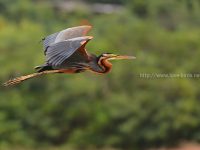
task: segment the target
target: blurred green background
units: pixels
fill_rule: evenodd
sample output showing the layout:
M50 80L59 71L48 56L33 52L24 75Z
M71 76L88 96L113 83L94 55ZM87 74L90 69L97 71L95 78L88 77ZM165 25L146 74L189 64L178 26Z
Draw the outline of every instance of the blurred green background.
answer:
M100 149L109 150L113 149L132 150L138 150L176 145L183 141L191 141L200 142L200 89L199 78L157 78L149 79L141 77L140 73L199 73L200 41L200 0L87 0L83 1L35 0L0 0L0 79L1 83L13 77L34 72L33 67L37 65L43 64L44 60L41 39L50 34L66 28L90 23L94 27L89 35L93 35L94 39L88 43L87 48L90 52L99 55L104 52L110 52L120 54L128 54L138 57L133 61L113 61L113 69L111 73L103 76L87 73L71 75L50 75L26 81L22 84L9 88L0 87L0 149L4 150L17 149L31 149L91 150Z

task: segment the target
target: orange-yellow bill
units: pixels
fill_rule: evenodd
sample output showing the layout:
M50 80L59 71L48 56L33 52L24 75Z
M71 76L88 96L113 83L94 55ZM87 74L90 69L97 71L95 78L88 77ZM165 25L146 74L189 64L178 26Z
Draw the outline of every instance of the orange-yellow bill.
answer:
M136 57L132 56L122 55L118 55L114 58L119 59L136 59Z
M137 58L133 56L121 55L114 55L109 58L110 60L121 59L135 59Z

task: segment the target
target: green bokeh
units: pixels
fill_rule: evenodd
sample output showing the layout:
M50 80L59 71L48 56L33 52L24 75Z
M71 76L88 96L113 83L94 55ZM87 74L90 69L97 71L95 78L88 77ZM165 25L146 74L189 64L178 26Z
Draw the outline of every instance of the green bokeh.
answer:
M42 64L44 60L42 45L39 41L47 35L69 27L81 25L84 21L92 24L93 30L89 33L95 38L88 43L87 48L89 52L99 55L104 52L133 55L138 58L133 61L123 61L113 62L112 72L106 75L99 75L88 73L69 75L51 75L33 79L11 88L0 87L0 149L32 149L92 149L130 149L139 150L154 147L175 145L182 141L200 141L200 100L200 91L199 78L188 78L184 77L174 78L143 78L139 75L146 73L172 73L176 74L199 73L200 39L200 0L153 0L109 1L109 3L119 4L123 7L123 11L106 14L99 14L87 9L74 10L70 12L54 8L61 1L29 0L0 0L0 79L1 83L13 77L34 72L33 67ZM97 2L106 2L108 1L88 0L86 4L93 4Z

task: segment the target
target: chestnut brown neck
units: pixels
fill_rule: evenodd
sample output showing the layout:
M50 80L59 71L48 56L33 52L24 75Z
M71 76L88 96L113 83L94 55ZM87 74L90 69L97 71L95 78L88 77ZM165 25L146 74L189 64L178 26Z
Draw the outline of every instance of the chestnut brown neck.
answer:
M111 70L112 66L112 65L108 60L104 58L100 58L98 62L98 63L101 67L102 68L102 72L100 73L107 73Z

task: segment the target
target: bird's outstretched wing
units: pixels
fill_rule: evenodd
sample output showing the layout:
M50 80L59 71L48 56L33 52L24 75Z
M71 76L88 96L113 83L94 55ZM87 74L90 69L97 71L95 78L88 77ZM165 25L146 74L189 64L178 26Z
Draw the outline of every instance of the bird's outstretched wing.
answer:
M48 36L43 39L43 43L45 54L46 52L47 47L54 43L56 43L66 40L74 38L79 37L85 36L91 29L93 27L86 25L84 26L80 26L69 28L66 29L59 32L57 32Z
M66 40L52 44L51 45L47 47L46 53L46 57L47 63L53 66L57 66L61 65L64 61L77 51L80 51L83 55L83 52L86 56L87 54L85 50L85 46L87 42L93 38L92 36L85 36L81 37L78 37Z

